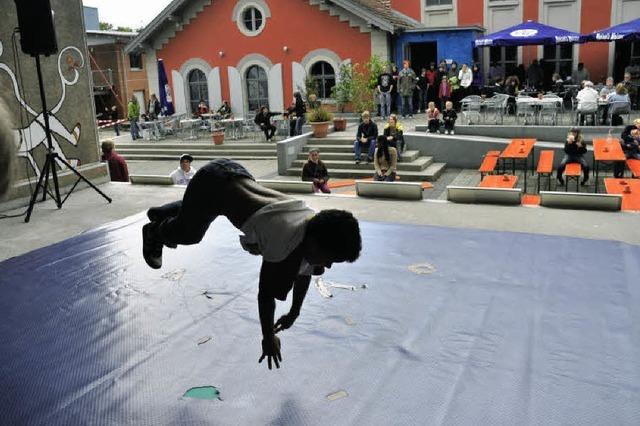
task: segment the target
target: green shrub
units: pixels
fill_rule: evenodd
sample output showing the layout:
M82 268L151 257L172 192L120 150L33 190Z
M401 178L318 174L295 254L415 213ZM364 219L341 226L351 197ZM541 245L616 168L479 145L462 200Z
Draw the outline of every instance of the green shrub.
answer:
M311 123L312 122L328 122L333 120L333 114L329 113L325 108L319 107L312 110L306 114L307 121Z

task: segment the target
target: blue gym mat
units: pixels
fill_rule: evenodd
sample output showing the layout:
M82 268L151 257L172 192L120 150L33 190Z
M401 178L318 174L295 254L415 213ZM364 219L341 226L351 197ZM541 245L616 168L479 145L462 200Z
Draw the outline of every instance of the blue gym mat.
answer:
M256 294L260 259L240 250L237 231L224 218L216 221L201 244L165 251L165 264L159 272L149 269L142 260L140 228L145 221L142 214L0 263L0 424L14 425L456 425L639 425L640 417L640 247L614 242L513 233L362 222L364 250L357 263L336 265L323 277L326 281L357 286L356 291L330 287L333 297L324 299L312 284L299 320L282 337L283 368L271 371L257 361L261 353ZM183 396L193 387L215 386L220 398L200 399ZM291 298L279 307L278 315L287 311Z

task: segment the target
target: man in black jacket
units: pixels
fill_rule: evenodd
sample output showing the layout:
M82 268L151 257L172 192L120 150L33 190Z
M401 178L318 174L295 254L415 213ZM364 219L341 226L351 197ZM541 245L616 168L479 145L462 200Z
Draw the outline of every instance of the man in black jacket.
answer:
M569 133L564 148L565 155L558 168L557 173L557 179L560 184L564 186L564 181L562 175L563 174L567 163L580 163L582 166L584 177L581 183L582 185L586 184L589 178L589 167L584 157L587 152L587 148L580 131L576 129L572 129Z
M378 133L377 125L371 120L369 111L364 111L362 114L362 121L359 126L357 132L356 139L354 143L355 159L355 163L359 165L363 145L368 149L367 158L367 163L373 162L373 157L375 150Z
M627 159L631 158L640 159L640 148L639 144L640 140L640 119L636 119L631 125L626 126L621 135L620 143ZM625 162L621 161L614 164L614 177L619 178L623 178L624 172Z
M264 132L267 142L271 141L276 131L276 127L271 123L271 117L283 114L280 112L270 112L267 106L262 106L259 113L255 116L254 121L260 128Z

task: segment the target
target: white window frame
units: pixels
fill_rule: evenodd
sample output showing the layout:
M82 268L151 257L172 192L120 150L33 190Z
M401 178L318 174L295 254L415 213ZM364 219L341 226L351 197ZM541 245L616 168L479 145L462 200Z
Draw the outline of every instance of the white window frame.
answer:
M239 31L244 35L248 37L254 37L259 35L265 28L267 24L267 21L271 16L270 10L267 4L262 0L239 0L233 10L232 19L237 25ZM244 17L245 10L254 8L262 14L262 23L260 27L254 31L252 31L245 26Z

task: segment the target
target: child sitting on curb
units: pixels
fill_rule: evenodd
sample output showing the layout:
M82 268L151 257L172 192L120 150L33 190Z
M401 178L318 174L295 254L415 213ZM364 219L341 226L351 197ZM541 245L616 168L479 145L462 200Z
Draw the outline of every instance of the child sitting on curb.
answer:
M428 130L429 133L439 133L440 125L441 123L439 118L440 112L435 106L435 102L429 102L428 107L426 112L427 116Z
M444 130L445 134L455 135L455 123L457 119L457 114L453 108L453 104L451 101L447 101L445 105L445 111L443 112Z

